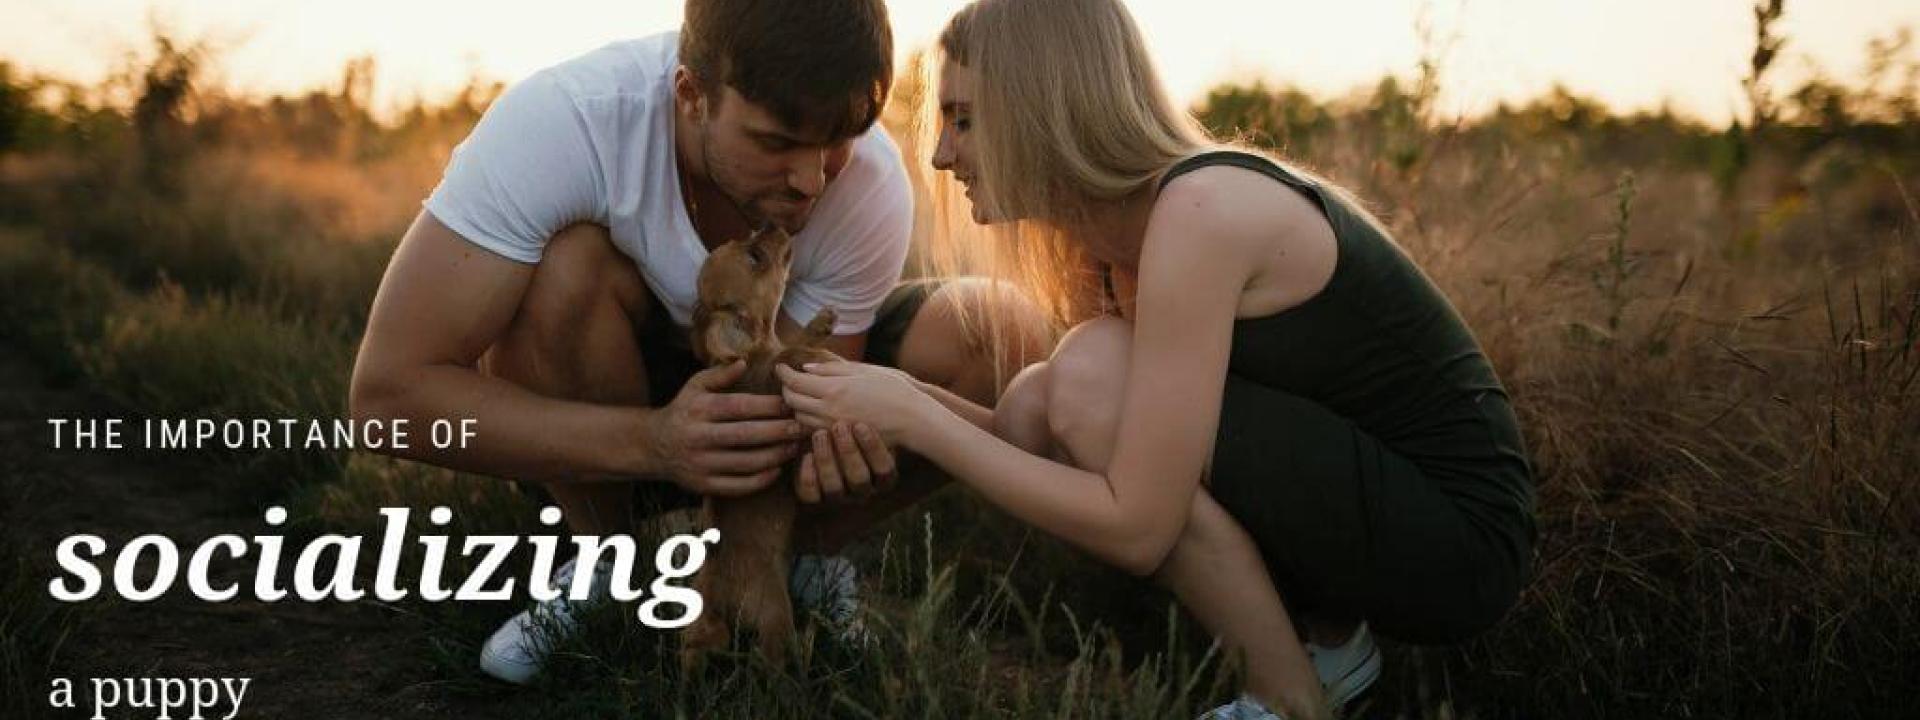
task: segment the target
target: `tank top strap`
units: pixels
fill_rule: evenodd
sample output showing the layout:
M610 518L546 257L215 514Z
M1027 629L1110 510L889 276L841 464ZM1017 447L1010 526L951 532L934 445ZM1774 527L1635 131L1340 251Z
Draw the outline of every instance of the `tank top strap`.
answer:
M1305 192L1319 200L1321 188L1313 181L1297 174L1274 160L1261 155L1240 150L1224 149L1203 152L1184 159L1176 163L1162 175L1155 192L1163 191L1167 184L1179 176L1204 167L1219 165L1228 165L1260 173L1289 186Z
M1163 174L1156 187L1155 193L1163 192L1166 185L1179 176L1204 167L1222 165L1238 167L1260 173L1305 194L1331 216L1328 201L1318 184L1289 170L1284 166L1262 155L1234 149L1218 149L1195 154L1176 163ZM1117 312L1119 304L1114 287L1110 264L1100 263L1103 290L1111 311Z

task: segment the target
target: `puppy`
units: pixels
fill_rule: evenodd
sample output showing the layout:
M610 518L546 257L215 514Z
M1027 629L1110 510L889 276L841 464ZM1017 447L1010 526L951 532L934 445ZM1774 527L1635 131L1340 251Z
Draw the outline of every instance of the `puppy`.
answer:
M758 649L777 663L783 662L794 627L788 584L797 506L793 484L800 458L786 464L779 481L754 494L736 498L706 498L702 511L707 525L721 530L721 542L714 548L694 585L706 602L706 610L684 633L680 660L685 670L696 670L710 651L726 647L735 629L756 630ZM775 334L775 323L786 284L791 256L791 237L775 227L715 248L703 265L697 282L698 300L693 314L692 345L696 356L710 367L745 359L746 372L728 391L770 395L781 393L781 384L773 369L778 363L798 368L804 363L836 360L837 356L819 346L831 333L836 315L831 308L816 313L794 345L783 346Z

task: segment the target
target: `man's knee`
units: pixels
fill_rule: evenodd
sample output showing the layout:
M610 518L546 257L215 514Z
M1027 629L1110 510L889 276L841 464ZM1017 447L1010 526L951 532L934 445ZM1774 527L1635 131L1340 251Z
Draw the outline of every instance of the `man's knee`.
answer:
M650 301L644 282L632 261L615 247L607 229L598 225L582 223L564 228L551 239L533 276L523 308L536 322L567 324L569 319L578 319L582 313L602 303L615 302L630 313L643 312Z
M974 402L991 406L1006 382L1023 368L1043 356L1051 339L1044 316L1025 296L1008 287L997 287L983 278L962 277L946 281L932 292L908 325L897 354L901 368L918 378L944 387ZM998 328L998 340L986 330L990 326Z
M651 296L632 261L614 246L606 228L597 225L575 224L551 237L511 323L481 359L481 371L518 383L537 392L562 397L580 397L583 393L603 400L646 398L636 335L651 307Z
M1111 433L1116 422L1125 385L1130 350L1131 326L1126 321L1114 318L1101 318L1081 324L1067 333L1048 362L1046 390L1048 424L1056 441L1070 445L1086 433Z

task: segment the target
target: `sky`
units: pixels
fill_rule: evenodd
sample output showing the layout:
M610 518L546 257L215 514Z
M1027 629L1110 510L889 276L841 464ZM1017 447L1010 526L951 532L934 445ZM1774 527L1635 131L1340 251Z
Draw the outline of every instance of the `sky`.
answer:
M1391 73L1411 77L1425 47L1443 61L1442 113L1473 113L1502 100L1525 100L1559 83L1623 109L1651 109L1668 102L1677 110L1713 122L1725 121L1741 108L1739 81L1751 51L1753 21L1747 0L1127 0L1175 97L1192 102L1218 81L1260 79L1299 86L1325 96L1339 95ZM474 76L509 81L612 41L672 29L679 23L681 0L551 0L481 3L433 0L0 0L0 61L82 82L97 81L142 43L151 17L189 37L208 37L223 47L220 81L250 93L289 92L336 83L346 59L372 54L378 63L376 103L387 108L417 95L439 97ZM1920 29L1920 2L1908 0L1792 0L1780 28L1791 39L1777 79L1791 84L1817 67L1842 80L1858 77L1864 66L1866 41L1904 26ZM962 0L891 0L897 45L903 51L929 43Z

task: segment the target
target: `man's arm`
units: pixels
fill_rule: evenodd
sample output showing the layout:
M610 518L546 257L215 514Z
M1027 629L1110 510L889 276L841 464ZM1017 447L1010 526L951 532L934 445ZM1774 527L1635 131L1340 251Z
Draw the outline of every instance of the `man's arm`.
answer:
M799 429L792 421L726 422L769 415L766 398L709 392L710 380L724 379L724 371L708 370L668 406L659 409L602 405L549 398L477 371L475 362L503 334L528 289L534 266L511 261L470 243L425 211L420 214L403 238L379 287L354 369L348 407L354 419L406 419L420 440L394 454L451 468L499 476L538 479L597 480L647 476L671 478L693 491L720 494L750 492L777 478L778 459L770 450L744 450L798 437ZM428 426L437 419L475 419L479 438L468 448L434 449L423 437Z
M421 212L402 239L377 292L354 368L349 401L350 414L357 420L403 418L419 429L438 419L475 419L479 438L470 448L437 450L424 441L396 451L399 455L457 469L515 477L606 476L651 471L642 456L623 457L613 449L633 450L642 419L631 410L549 399L475 370L477 359L502 335L527 290L534 267L506 259L467 242L427 212Z

